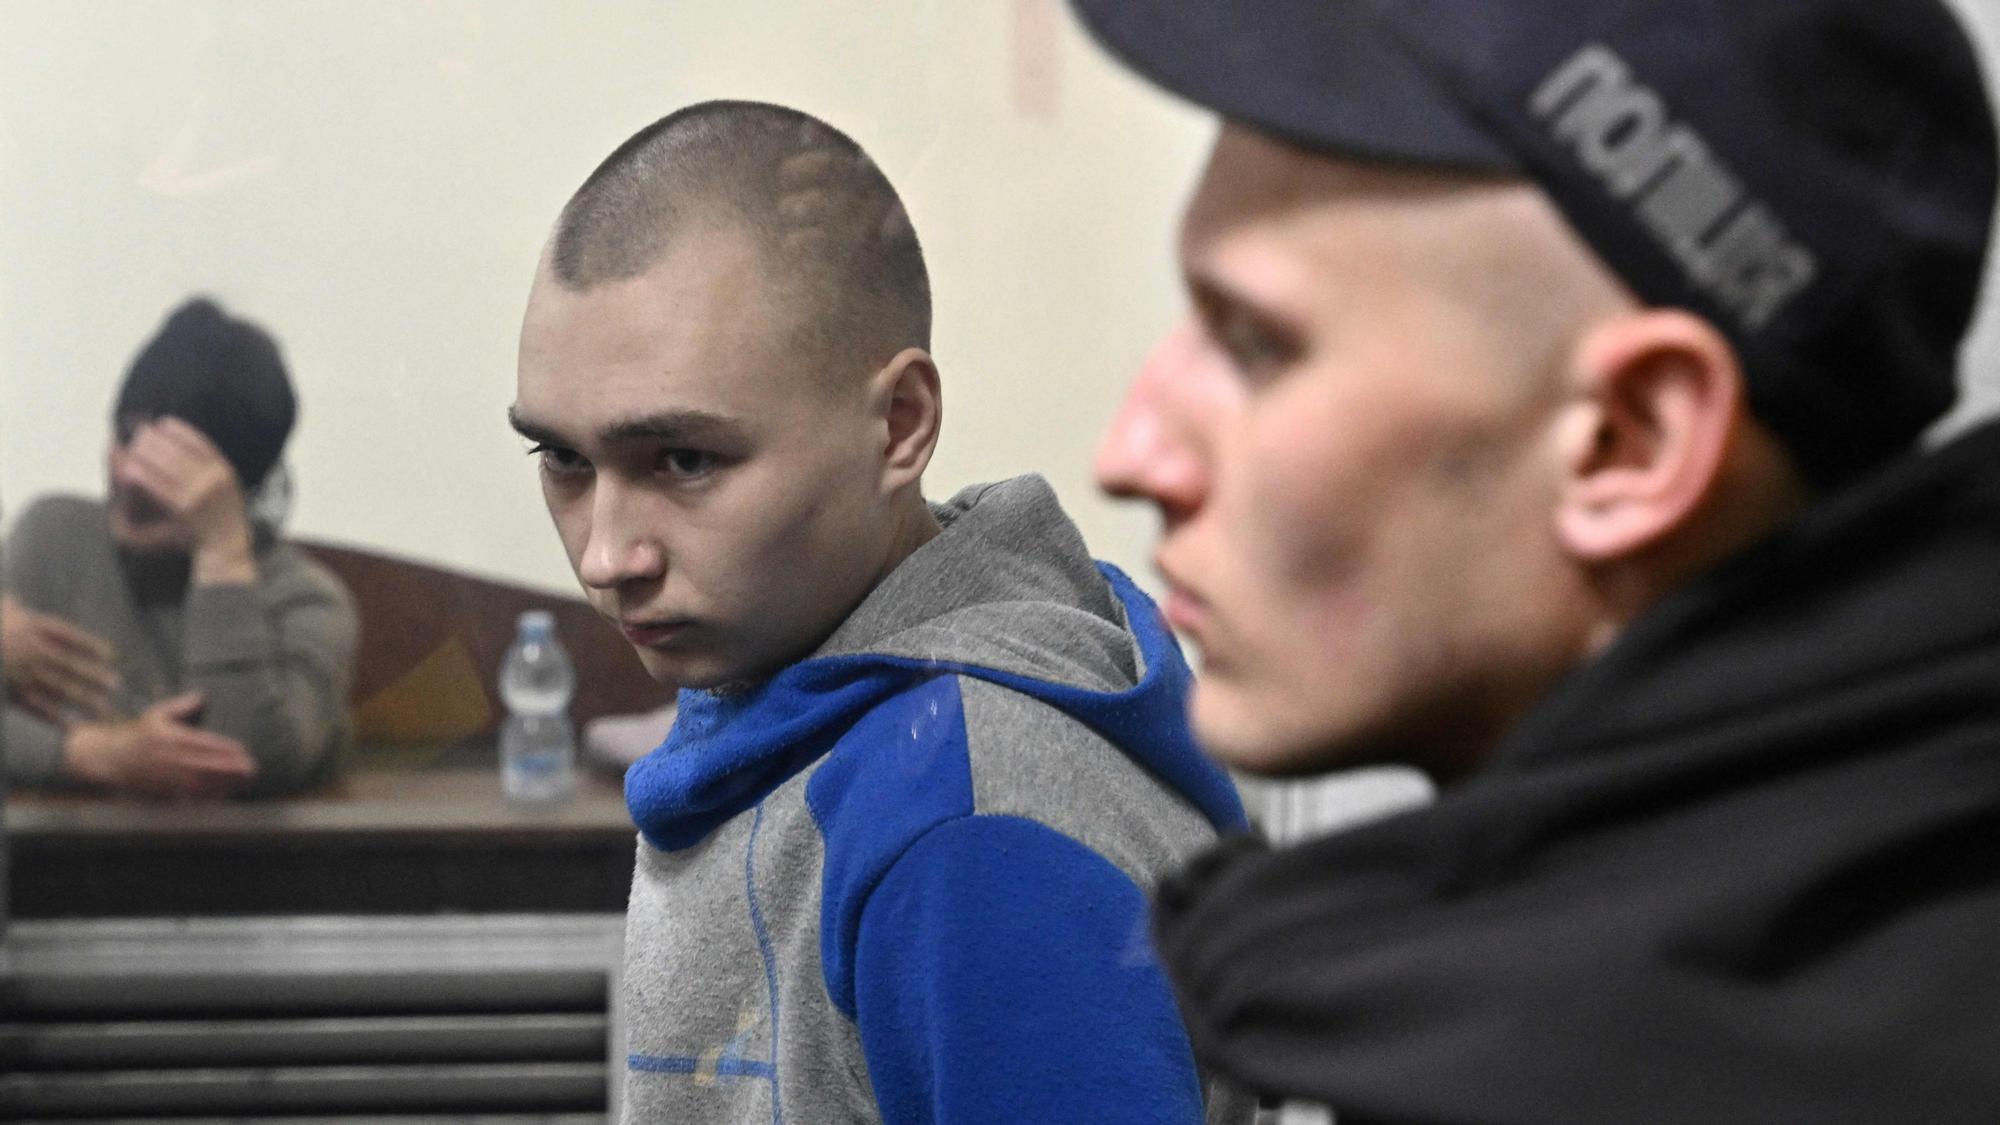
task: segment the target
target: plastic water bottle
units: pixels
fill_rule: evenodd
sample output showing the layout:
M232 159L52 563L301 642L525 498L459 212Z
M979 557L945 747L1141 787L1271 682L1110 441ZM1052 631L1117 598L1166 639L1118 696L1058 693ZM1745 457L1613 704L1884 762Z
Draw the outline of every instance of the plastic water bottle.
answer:
M575 687L575 671L567 654L555 638L551 613L531 610L520 615L517 637L505 656L499 678L500 695L509 712L500 736L500 756L503 793L508 800L528 804L552 803L568 797L574 788L576 745L574 729L567 712Z

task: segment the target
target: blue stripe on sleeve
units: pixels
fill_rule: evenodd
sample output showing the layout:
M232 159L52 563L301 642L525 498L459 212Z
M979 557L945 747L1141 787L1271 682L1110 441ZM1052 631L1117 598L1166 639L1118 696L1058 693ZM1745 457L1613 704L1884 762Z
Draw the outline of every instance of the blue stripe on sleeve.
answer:
M701 1069L701 1060L684 1056L659 1056L634 1053L628 1055L628 1067L633 1070L656 1073L694 1075ZM714 1061L712 1069L719 1078L757 1078L769 1081L775 1079L775 1067L767 1061L724 1057Z
M758 803L745 852L745 873L746 897L751 921L766 979L770 1013L769 1036L774 1057L770 1065L770 1076L772 1080L772 1125L783 1125L782 1090L776 1076L776 1056L779 1033L780 1004L774 953L762 912L756 883L755 864L757 838L763 822L764 805Z

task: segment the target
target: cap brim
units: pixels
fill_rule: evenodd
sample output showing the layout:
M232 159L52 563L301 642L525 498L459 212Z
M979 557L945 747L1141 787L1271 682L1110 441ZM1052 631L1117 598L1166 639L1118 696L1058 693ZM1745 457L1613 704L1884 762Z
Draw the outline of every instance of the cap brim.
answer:
M1071 0L1082 21L1107 50L1156 84L1228 118L1304 147L1360 159L1483 172L1512 172L1518 164L1504 147L1474 124L1385 30L1361 0Z

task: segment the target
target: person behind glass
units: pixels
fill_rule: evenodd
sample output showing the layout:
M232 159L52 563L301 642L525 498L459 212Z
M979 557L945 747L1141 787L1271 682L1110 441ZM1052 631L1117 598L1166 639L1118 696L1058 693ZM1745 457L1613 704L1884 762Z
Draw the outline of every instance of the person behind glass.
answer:
M70 496L43 497L21 513L5 544L4 658L7 693L4 763L13 787L89 787L156 797L191 798L275 794L326 778L346 733L345 704L357 627L351 598L332 575L279 538L250 502L260 487L271 488L297 407L278 346L266 332L200 297L177 308L132 362L114 407L105 502Z
M1191 310L1138 373L1098 452L1101 483L1160 510L1167 614L1203 651L1192 721L1205 747L1239 768L1295 776L1380 760L1414 764L1443 783L1435 805L1279 850L1244 840L1205 857L1159 894L1156 933L1202 1060L1263 1093L1318 1103L1300 1116L1352 1122L1996 1122L2000 1105L2000 421L1928 450L1918 440L1957 396L1958 354L1981 281L1996 192L1994 122L1971 41L1936 0L1665 4L1644 0L1075 0L1092 33L1137 70L1225 118L1179 235Z
M947 503L926 503L921 479L939 435L942 382L930 349L930 285L915 231L892 185L852 139L806 113L756 102L709 102L669 114L617 148L571 197L545 250L524 317L513 424L532 444L549 513L589 601L622 629L650 673L684 687L668 740L626 775L626 800L642 833L624 944L625 1120L637 1122L1184 1122L1248 1120L1243 1100L1205 1094L1167 985L1144 940L1145 887L1244 817L1229 779L1195 750L1184 719L1188 672L1154 605L1121 574L1096 566L1049 485L1034 475L965 489Z

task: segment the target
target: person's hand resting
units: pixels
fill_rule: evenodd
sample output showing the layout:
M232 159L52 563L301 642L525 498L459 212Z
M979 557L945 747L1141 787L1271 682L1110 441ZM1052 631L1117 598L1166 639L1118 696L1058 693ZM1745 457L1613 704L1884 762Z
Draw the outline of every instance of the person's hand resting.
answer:
M10 698L52 722L62 722L76 715L91 718L102 716L117 682L111 646L100 638L60 618L31 609L10 596L0 597L0 668L4 668L5 687Z
M135 719L77 724L69 729L64 745L65 768L76 778L106 787L147 796L196 798L227 796L249 781L256 773L256 764L241 741L192 726L203 705L199 693L188 693L151 705Z
M251 583L256 577L250 524L242 488L233 468L209 438L193 425L175 417L160 417L137 425L124 451L126 473L179 527L180 537L192 553L195 584Z

